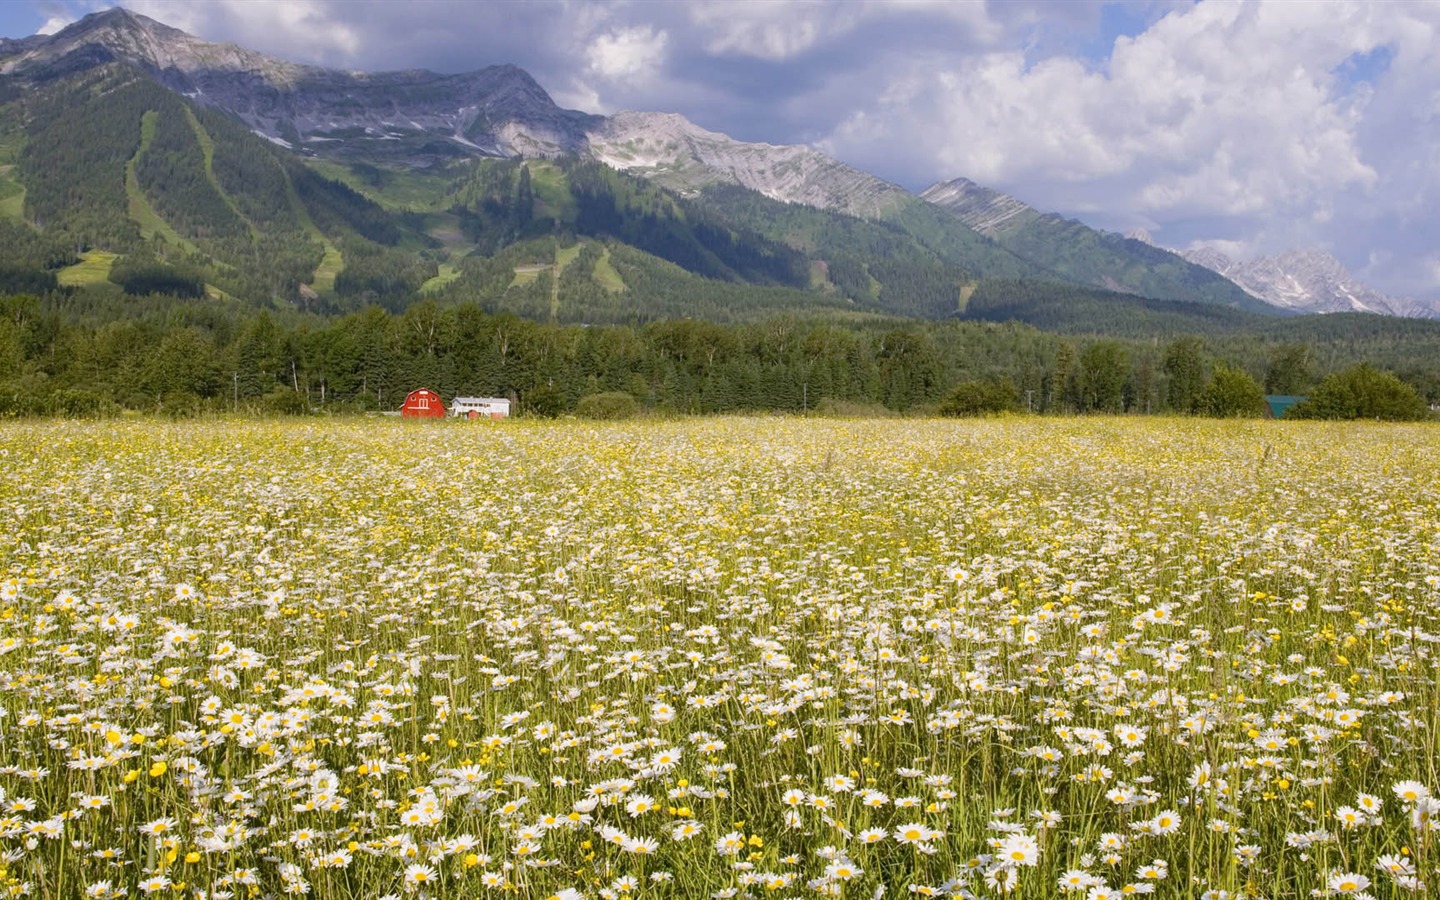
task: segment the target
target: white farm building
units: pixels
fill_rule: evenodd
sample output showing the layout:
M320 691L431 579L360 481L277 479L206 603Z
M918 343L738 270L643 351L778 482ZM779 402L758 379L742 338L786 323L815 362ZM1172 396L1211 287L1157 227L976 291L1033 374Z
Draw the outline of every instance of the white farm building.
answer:
M510 400L502 398L456 397L450 407L450 415L454 417L462 417L472 419L484 418L495 419L507 418L510 413Z

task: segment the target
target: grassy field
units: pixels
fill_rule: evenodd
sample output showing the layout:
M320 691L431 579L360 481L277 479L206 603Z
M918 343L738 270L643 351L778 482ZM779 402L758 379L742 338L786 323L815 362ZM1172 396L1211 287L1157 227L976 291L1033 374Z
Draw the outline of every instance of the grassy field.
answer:
M142 138L140 146L125 168L125 182L129 217L139 225L142 238L149 242L156 234L161 235L169 246L186 253L201 254L199 248L182 236L155 211L144 194L136 174L137 163L153 142L155 133L155 122L157 114L152 109L141 117Z
M509 286L514 287L530 284L537 280L541 273L553 271L553 266L549 264L534 264L530 265L518 266L514 268L514 278Z
M93 250L80 254L81 262L62 269L57 273L57 280L62 287L87 287L107 283L113 264L118 258L118 254L106 251Z
M188 107L184 112L190 127L202 149L205 173L208 181L232 213L245 224L252 242L258 240L258 233L256 227L241 211L233 199L226 192L215 175L213 166L214 154L214 140Z
M603 249L600 259L596 261L592 273L592 277L603 290L614 292L622 292L626 289L626 285L622 278L611 262L610 254L608 246Z
M552 216L561 222L572 221L576 214L576 203L563 170L553 163L540 160L529 160L524 164L530 173L533 193L537 202L535 212L537 216Z
M23 144L23 135L0 126L0 218L15 221L23 221L25 190L15 170Z
M11 177L13 165L0 166L0 218L8 219L14 221L23 221L23 216L25 193L25 188Z
M327 178L341 182L386 208L395 211L443 211L446 191L458 173L454 171L440 170L436 171L400 168L380 170L380 181L368 180L355 173L348 165L320 159L309 159L305 163Z
M46 897L195 896L641 898L990 896L1104 898L1397 897L1435 880L1440 706L1440 449L1434 427L1102 419L825 421L773 417L627 423L334 421L0 425L0 489L0 667L2 884L10 893Z
M310 286L321 296L333 295L335 279L344 267L343 255L336 245L319 229L294 187L293 183L287 175L286 180L286 189L290 205L302 227L311 238L320 243L323 249L322 259L311 279Z
M437 275L425 281L420 288L420 294L426 294L440 290L460 276L461 271L452 265L443 263L438 266Z

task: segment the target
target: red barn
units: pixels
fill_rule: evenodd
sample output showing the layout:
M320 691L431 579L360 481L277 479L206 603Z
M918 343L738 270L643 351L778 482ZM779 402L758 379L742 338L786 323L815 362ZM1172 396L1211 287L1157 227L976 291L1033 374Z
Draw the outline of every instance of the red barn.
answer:
M401 416L407 418L422 418L426 417L443 418L446 414L446 409L442 399L437 393L428 389L418 389L408 393L401 411Z

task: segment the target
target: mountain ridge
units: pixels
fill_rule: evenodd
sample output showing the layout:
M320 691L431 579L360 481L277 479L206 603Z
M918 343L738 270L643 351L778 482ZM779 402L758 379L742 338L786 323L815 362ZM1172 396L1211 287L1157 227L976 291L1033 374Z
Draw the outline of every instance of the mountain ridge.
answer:
M1254 312L1271 312L1266 303L1216 272L1188 261L1179 255L1149 243L1092 228L1075 220L1035 210L1016 198L961 177L929 186L919 197L953 214L958 220L1020 256L1028 258L1075 281L1111 291L1155 298L1220 304Z
M265 137L290 148L357 141L374 151L374 144L399 142L395 155L442 140L456 148L450 155L515 156L554 156L582 151L585 128L599 117L559 108L527 72L513 65L499 65L450 76L419 69L377 73L336 70L290 62L229 43L207 42L147 17L118 7L86 17L46 39L0 58L0 73L44 78L52 70L65 72L67 60L99 49L118 59L141 65L168 88L202 104L225 110ZM438 150L431 145L428 152L414 151L418 161L428 161Z
M922 259L937 292L955 292L957 309L975 280L988 277L1048 279L1155 299L1217 304L1258 312L1275 312L1222 274L1163 249L1030 208L1019 200L962 178L933 186L919 196L810 147L739 141L672 113L623 112L609 117L562 109L528 73L510 64L456 75L417 69L375 73L346 71L290 62L229 43L209 42L120 7L87 16L55 34L0 42L0 74L37 83L61 82L80 72L101 70L112 63L132 65L187 102L223 113L281 149L371 172L378 184L395 172L425 172L439 185L469 159L589 159L696 200L720 185L734 185L776 201L865 220L926 247ZM873 277L885 267L883 259L868 262L844 242L814 240L818 231L840 228L808 220L780 228L775 211L731 197L724 206L729 219L704 224L715 240L717 227L789 245L810 259L813 290L839 291L836 274L855 298L869 280L871 301L883 296ZM305 175L303 186L367 220L369 230L423 246L434 237L393 223L381 229L374 210L359 212L358 201L318 187ZM144 165L150 191L168 184L154 159ZM874 230L850 235L869 247L883 246L892 239ZM656 200L605 215L654 215ZM204 149L205 163L186 177L201 187L212 150ZM528 213L516 219L512 237L537 226ZM448 196L447 189L427 188L430 208ZM508 189L504 197L475 198L502 205L523 196ZM169 153L195 152L172 135ZM337 233L308 235L319 244L340 240ZM540 195L523 194L524 202L547 205ZM946 305L927 301L926 308L939 315ZM549 218L553 227L570 227L562 216ZM220 190L221 202L236 208L233 197ZM350 184L357 196L367 197L364 184ZM389 210L403 212L409 207L392 201ZM209 139L194 125L202 145Z
M1197 247L1180 254L1192 262L1213 270L1277 307L1298 312L1328 313L1345 312L1366 312L1412 318L1440 318L1440 310L1410 299L1390 297L1360 282L1330 252L1317 248L1293 248L1272 256L1259 256L1244 260L1236 260L1213 248Z

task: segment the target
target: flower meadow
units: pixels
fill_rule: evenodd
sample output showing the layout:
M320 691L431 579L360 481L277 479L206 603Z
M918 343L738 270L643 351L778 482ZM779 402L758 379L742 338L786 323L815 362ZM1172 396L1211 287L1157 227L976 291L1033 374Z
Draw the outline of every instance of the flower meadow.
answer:
M1426 897L1440 878L1440 776L1440 442L1433 427L1100 419L825 421L739 418L618 424L445 422L5 424L0 441L0 893L36 897L598 898L981 897Z

